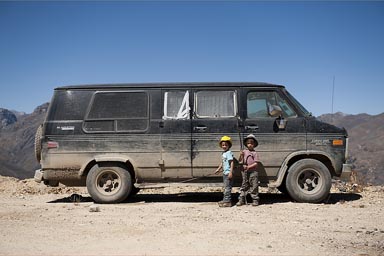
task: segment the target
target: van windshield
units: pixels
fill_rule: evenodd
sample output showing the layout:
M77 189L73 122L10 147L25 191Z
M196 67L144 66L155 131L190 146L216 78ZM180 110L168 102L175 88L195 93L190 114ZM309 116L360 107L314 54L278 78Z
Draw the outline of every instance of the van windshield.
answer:
M295 99L295 97L290 94L287 90L283 89L283 90L286 94L293 102L306 116L310 116L313 114L307 110L302 104L301 106L301 103Z

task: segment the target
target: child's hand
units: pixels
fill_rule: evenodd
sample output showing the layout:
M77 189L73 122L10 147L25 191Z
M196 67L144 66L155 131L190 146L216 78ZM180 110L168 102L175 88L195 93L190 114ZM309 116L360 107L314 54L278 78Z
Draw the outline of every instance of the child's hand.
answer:
M213 173L218 174L220 171L220 169L215 169L217 170Z

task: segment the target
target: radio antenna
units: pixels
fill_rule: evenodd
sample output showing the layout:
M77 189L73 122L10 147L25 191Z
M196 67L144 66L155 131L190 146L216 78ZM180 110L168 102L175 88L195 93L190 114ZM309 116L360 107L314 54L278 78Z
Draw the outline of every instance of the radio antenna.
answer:
M334 96L335 82L335 76L333 76L333 80L332 95L332 104L331 108L332 110L332 114L334 114Z
M335 74L333 77L332 95L331 109L332 117L332 124L333 122L334 106L334 98L335 82Z

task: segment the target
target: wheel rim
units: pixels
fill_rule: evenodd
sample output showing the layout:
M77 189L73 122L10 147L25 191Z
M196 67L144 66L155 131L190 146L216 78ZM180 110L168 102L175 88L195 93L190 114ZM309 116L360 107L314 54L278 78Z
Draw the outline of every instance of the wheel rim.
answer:
M112 195L116 194L119 190L121 186L121 182L122 180L119 174L116 172L112 170L105 170L97 176L96 181L96 187L99 192L104 195Z
M323 182L320 175L316 170L312 169L304 169L298 176L297 184L302 191L306 193L314 193L318 191L321 187Z

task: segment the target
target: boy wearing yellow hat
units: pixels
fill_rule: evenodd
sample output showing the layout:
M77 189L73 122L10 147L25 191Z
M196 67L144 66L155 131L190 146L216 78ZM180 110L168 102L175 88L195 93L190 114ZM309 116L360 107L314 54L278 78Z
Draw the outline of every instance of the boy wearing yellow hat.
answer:
M214 173L218 174L222 169L223 175L224 191L223 196L223 200L218 202L219 206L222 207L231 207L232 205L231 200L231 196L233 181L232 177L233 177L234 162L233 161L234 157L232 151L231 153L230 149L232 145L231 138L228 136L223 136L220 141L219 144L220 146L223 150L222 157L222 161L219 166Z

